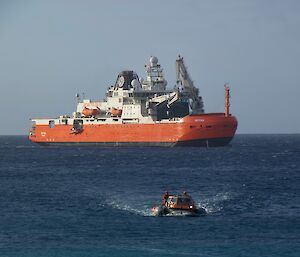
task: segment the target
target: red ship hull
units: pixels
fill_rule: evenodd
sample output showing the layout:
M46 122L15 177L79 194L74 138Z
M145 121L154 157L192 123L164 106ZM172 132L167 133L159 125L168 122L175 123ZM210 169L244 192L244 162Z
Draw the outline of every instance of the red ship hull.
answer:
M181 121L173 121L145 124L138 123L132 124L95 124L83 125L83 129L78 133L72 133L72 125L57 125L51 128L47 125L36 125L34 133L30 134L29 139L34 142L44 145L87 145L110 146L164 146L168 147L177 146L222 146L226 145L232 140L237 128L237 121L235 117L231 115L227 116L223 113L209 113L211 114L189 115L181 119Z

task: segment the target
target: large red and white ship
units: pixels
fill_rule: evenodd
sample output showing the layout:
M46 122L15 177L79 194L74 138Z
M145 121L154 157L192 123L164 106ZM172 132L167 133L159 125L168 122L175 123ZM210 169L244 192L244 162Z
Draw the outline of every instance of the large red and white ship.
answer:
M32 126L29 137L31 141L44 145L80 145L121 146L223 146L228 144L234 136L237 128L237 119L229 113L229 87L225 85L225 113L205 113L202 97L198 95L199 91L194 85L183 62L183 58L179 56L176 61L177 82L173 89L166 89L167 83L164 77L162 69L157 58L153 56L146 68L146 80L140 79L136 73L130 70L122 71L118 76L115 84L109 87L106 94L106 99L102 101L92 101L88 99L81 99L77 94L77 109L72 116L64 115L51 119L32 119Z

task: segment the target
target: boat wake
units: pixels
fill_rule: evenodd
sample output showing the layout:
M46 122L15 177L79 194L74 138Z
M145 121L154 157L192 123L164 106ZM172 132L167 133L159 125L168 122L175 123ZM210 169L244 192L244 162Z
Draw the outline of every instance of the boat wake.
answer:
M110 198L106 198L106 200L100 205L104 207L129 213L135 215L147 217L155 216L151 210L154 206L158 206L160 204L153 204L150 202L146 203L145 201L140 201L137 203L131 199L127 199L124 203L124 196L122 201ZM203 208L206 212L207 215L220 213L223 209L226 201L233 199L230 193L220 193L212 197L202 198L200 202L196 197L195 201L198 208ZM173 213L165 216L192 216L188 213L183 213Z
M200 201L202 202L197 203L198 206L203 208L206 210L207 214L215 214L221 212L223 209L226 201L228 201L232 199L232 195L228 192L224 192L226 193L218 193L217 195L210 197L204 198Z
M110 208L116 210L123 211L134 215L145 216L152 216L151 213L151 207L152 206L141 203L139 204L135 203L135 204L131 202L133 201L128 200L125 204L123 197L123 201L110 198L107 198L101 205L104 207Z
M149 206L144 206L140 208L137 207L139 206L133 206L129 204L119 203L114 201L109 203L108 204L108 205L115 209L128 212L132 214L138 215L141 216L152 216L151 213L151 208L146 208Z

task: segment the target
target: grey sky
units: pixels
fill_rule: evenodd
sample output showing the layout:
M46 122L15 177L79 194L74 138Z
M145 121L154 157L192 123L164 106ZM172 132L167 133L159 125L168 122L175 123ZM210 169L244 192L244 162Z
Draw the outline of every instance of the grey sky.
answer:
M65 0L33 1L10 1L0 0L0 106L2 113L0 134L27 134L30 117L55 117L62 114L71 114L75 109L75 93L84 91L86 96L96 100L104 97L106 88L114 82L119 71L123 69L134 69L140 76L144 76L144 65L151 55L156 55L163 66L169 87L175 84L175 60L178 54L184 56L190 74L204 99L206 113L224 111L224 82L229 82L232 90L231 107L232 113L237 116L239 122L238 133L300 133L300 1L252 0L203 1L161 0L141 1L110 0L104 1L69 1Z

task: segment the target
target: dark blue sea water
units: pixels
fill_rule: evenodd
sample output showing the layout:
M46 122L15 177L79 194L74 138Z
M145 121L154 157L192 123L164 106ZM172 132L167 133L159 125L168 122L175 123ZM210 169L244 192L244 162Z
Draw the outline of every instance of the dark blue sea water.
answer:
M300 135L239 135L232 141L232 147L210 148L43 148L28 142L26 137L0 137L0 256L59 256L173 256L300 256ZM208 215L204 217L152 217L150 211L152 206L161 201L162 194L165 190L176 193L186 190L191 194L198 205L207 208Z

